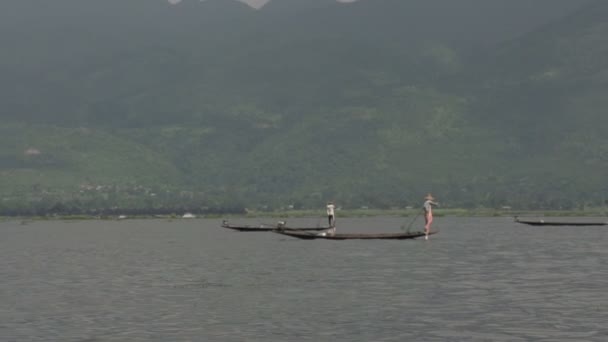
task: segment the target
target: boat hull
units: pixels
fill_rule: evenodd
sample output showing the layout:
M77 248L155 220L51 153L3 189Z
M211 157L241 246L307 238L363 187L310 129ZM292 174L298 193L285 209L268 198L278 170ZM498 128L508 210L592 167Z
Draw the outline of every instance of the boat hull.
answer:
M222 224L222 227L225 228L243 232L263 232L274 231L279 229L287 231L321 231L329 229L329 227L283 227L263 226L237 226L226 224Z
M293 232L281 230L273 230L276 233L296 238L308 240L318 239L335 240L369 240L373 239L392 240L415 239L427 235L423 232L395 233L366 234L341 234L325 235L308 232ZM431 231L429 235L436 234L436 231Z
M556 221L532 220L522 220L515 218L515 222L528 225L535 226L603 226L608 225L608 222L578 222Z

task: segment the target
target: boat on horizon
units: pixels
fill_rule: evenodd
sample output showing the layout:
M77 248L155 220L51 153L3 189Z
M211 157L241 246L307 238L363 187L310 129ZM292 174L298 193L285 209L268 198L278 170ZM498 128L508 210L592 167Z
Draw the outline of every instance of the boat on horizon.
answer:
M608 222L604 221L605 222L597 221L569 221L565 220L563 221L549 220L539 219L535 220L525 219L519 219L516 215L514 219L516 223L524 224L534 226L603 226L608 225Z

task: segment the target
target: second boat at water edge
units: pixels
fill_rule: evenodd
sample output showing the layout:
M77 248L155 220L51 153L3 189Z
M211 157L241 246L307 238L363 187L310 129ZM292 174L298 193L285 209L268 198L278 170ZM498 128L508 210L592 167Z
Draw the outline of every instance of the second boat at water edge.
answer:
M275 226L262 224L257 226L249 225L233 225L224 220L221 225L221 227L238 231L247 232L259 232L280 230L289 231L321 231L326 230L332 227L290 227L286 226L284 222L280 222Z

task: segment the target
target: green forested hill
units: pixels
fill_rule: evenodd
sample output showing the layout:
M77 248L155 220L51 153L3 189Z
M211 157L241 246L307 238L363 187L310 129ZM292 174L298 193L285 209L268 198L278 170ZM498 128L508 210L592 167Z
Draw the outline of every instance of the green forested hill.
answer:
M473 85L477 103L475 107L479 121L486 127L506 136L512 141L511 153L518 156L529 175L551 180L544 189L539 189L539 195L544 196L551 190L558 196L563 193L581 194L590 198L594 194L603 199L608 189L605 185L605 171L608 160L608 141L603 131L607 121L606 100L608 61L608 42L603 38L608 32L608 6L602 2L596 2L569 16L518 39L502 45L500 49L484 57L482 63L472 66L469 75L475 75Z
M567 208L602 204L607 190L605 173L608 162L608 140L602 132L608 121L606 113L608 6L601 1L541 1L465 0L457 7L453 1L364 0L348 5L321 0L307 3L275 0L258 12L237 1L185 1L175 7L164 1L60 0L50 3L28 0L8 0L0 3L0 36L4 53L0 55L2 107L0 111L0 187L3 211L27 208L66 210L114 208L236 207L275 208L291 205L312 209L332 198L345 207L388 207L414 205L430 190L448 206L538 208Z

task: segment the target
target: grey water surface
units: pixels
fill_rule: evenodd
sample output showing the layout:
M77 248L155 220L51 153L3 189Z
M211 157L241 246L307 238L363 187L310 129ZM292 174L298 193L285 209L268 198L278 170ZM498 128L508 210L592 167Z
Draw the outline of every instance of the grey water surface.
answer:
M299 240L269 232L236 232L220 227L220 219L89 221L0 221L0 341L608 341L608 227L531 227L514 223L511 218L465 218L437 217L434 224L441 232L430 239L349 241ZM396 232L411 219L395 217L338 218L338 232ZM288 223L316 225L319 219L290 219ZM258 223L273 220L239 220L243 223ZM419 229L422 222L415 222L414 229Z

